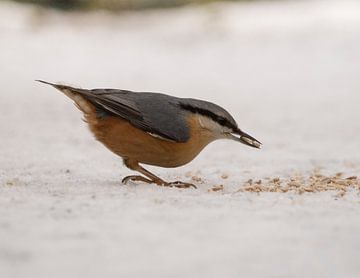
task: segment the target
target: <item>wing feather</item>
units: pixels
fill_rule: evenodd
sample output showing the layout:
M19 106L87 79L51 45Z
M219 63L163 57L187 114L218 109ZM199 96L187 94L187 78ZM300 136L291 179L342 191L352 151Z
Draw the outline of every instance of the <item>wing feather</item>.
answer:
M69 91L74 93L78 93L92 103L96 108L97 112L103 115L111 115L122 118L128 121L133 125L143 130L153 136L164 140L168 140L176 142L185 142L189 140L190 136L190 128L188 124L186 116L188 112L180 107L180 99L163 94L158 93L138 92L134 92L125 90L111 89L99 89L87 90L48 82L41 80L36 81L50 85L63 92Z
M185 142L189 139L190 135L188 124L186 120L186 113L181 109L177 98L162 94L156 93L148 93L134 92L122 90L106 89L97 89L93 90L85 90L87 98L97 107L111 114L125 119L135 126L151 134L167 140L178 142Z

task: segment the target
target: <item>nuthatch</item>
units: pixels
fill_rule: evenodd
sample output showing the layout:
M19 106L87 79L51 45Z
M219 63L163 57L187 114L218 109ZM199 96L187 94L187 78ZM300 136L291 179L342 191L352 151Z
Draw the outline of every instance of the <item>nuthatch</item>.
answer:
M196 187L192 184L178 181L174 182L166 182L142 167L139 163L165 167L176 167L184 165L193 160L205 146L218 139L231 139L256 148L261 148L261 143L240 129L234 119L226 110L215 104L205 101L195 99L175 97L160 93L140 92L112 89L98 89L88 90L36 80L52 86L59 90L73 100L78 108L84 113L85 119L96 139L105 145L111 151L123 158L124 164L130 169L139 172L145 176L134 175L125 177L121 182L140 181L148 183L154 183L161 186L173 186L181 188Z

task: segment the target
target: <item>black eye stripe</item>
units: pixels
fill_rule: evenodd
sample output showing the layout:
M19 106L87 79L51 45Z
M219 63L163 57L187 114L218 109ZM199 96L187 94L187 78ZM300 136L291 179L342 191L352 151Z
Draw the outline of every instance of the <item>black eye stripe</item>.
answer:
M208 110L203 109L195 107L188 105L181 105L183 108L194 113L197 113L201 115L206 116L210 118L214 121L218 123L223 126L225 126L236 131L237 127L233 125L230 121L223 117L217 115Z
M222 125L227 125L228 124L227 120L221 117L218 117L217 120L217 122L221 124Z

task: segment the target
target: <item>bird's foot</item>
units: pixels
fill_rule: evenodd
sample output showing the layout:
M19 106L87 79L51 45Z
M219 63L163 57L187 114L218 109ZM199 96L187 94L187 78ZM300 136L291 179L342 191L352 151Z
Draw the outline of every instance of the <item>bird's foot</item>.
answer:
M159 186L169 187L184 188L188 188L192 187L196 189L197 187L194 185L190 183L181 182L181 181L170 182L166 182L160 179L155 180L151 180L146 178L142 176L136 175L132 175L130 176L126 176L122 181L123 184L127 184L130 181L136 182L137 181L148 183L150 184L153 183L157 184Z
M125 184L126 184L130 181L139 181L147 183L153 183L153 181L142 176L136 175L132 175L130 176L126 176L126 177L122 179L122 183Z
M169 187L184 188L188 188L192 187L196 189L197 188L194 184L182 182L183 181L167 182L159 178L153 181L155 183L159 186Z
M163 186L173 187L180 188L189 188L191 187L197 189L197 188L194 184L182 182L183 181L177 181L173 182L166 182Z

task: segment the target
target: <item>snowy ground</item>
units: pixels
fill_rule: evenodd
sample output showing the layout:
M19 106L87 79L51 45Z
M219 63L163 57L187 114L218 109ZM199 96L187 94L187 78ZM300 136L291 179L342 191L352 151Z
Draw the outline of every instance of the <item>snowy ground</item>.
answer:
M0 2L0 141L0 277L307 277L360 277L360 196L352 190L340 199L332 192L310 194L237 192L247 180L274 177L286 178L297 173L307 175L317 168L329 176L341 171L346 175L360 175L360 78L360 2L340 1L306 1L214 4L209 6L113 15L104 13L84 14L64 14ZM35 83L34 79L57 81L88 88L109 87L162 92L211 100L227 108L239 122L240 127L264 143L264 148L259 151L228 141L213 143L189 165L175 169L149 168L165 179L189 181L193 175L202 178L197 190L185 190L162 188L142 184L125 186L120 184L121 177L130 173L117 158L92 138L78 111L67 98L49 87ZM210 188L223 184L225 190L209 193Z

